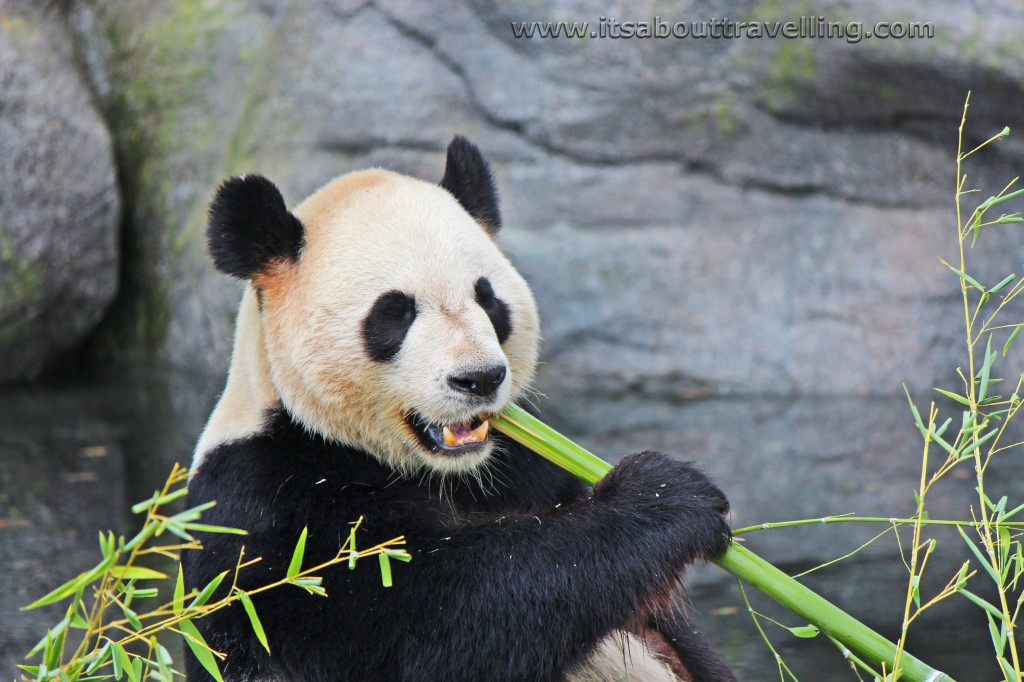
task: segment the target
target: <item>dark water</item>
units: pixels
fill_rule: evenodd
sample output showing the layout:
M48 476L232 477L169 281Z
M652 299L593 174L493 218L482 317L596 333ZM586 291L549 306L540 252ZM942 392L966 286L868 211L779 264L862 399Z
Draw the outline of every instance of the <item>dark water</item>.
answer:
M12 678L23 655L60 616L56 611L18 612L21 607L98 560L97 529L132 530L129 507L161 485L173 462L189 463L194 440L211 407L222 378L200 380L167 372L107 367L101 372L52 380L41 386L0 388L0 669ZM657 448L697 461L719 481L732 500L734 526L845 513L888 517L911 515L920 467L920 444L903 399L734 399L671 404L626 397L561 396L549 389L545 412L550 422L610 460L636 449ZM897 637L908 578L891 533L852 557L808 576L804 582L888 637ZM700 623L746 681L779 679L775 662L753 625L733 578L711 565L694 571L690 594ZM951 598L912 626L909 651L961 681L999 679L983 613L963 598ZM803 571L853 551L885 527L861 524L819 525L749 534L746 545L791 574ZM802 641L766 621L764 628L784 660L802 681L856 679L831 643L823 638ZM965 468L940 485L930 498L933 518L965 518L975 501L973 473ZM969 554L956 532L929 531L940 547L928 567L925 596L944 584ZM1024 475L1018 454L995 463L987 479L992 494L1020 499ZM804 624L748 588L754 608L793 626ZM976 592L987 593L982 577L971 583Z

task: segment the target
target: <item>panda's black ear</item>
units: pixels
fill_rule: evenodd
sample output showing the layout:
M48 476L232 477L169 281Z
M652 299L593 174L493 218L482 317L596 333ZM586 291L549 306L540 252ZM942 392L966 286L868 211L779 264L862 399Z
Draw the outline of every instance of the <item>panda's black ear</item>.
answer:
M304 242L304 228L298 218L288 211L281 193L271 181L261 175L245 175L226 180L218 189L209 208L207 236L210 254L216 266L221 272L242 279L250 279L262 272L271 262L284 259L297 260Z
M448 146L445 172L440 186L450 192L470 215L479 222L493 235L500 229L501 223L497 193L495 188L491 169L478 148L464 136L456 135Z

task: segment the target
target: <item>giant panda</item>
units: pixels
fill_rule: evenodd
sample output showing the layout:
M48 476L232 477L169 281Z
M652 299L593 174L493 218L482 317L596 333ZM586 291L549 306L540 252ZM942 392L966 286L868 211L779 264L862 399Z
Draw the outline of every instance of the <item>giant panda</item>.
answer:
M301 530L308 527L306 567L335 557L359 517L358 545L364 548L404 534L412 562L393 564L393 587L384 587L375 561L323 571L326 599L286 585L252 597L272 653L259 644L245 611L237 604L195 622L212 649L228 654L220 667L227 682L654 680L733 680L728 668L686 618L677 590L687 564L720 556L729 542L727 497L697 468L652 451L627 456L593 489L489 428L489 416L529 396L538 356L539 322L531 290L494 241L502 222L491 172L476 145L459 136L450 143L440 185L377 168L335 178L289 212L275 184L259 175L239 176L222 183L209 208L208 242L217 269L245 281L227 384L196 446L187 505L217 501L203 522L247 529L247 536L199 533L203 548L183 556L186 584L197 589L236 564L243 544L246 558L262 558L240 572L239 587L252 589L283 579ZM189 653L186 674L193 682L210 676Z

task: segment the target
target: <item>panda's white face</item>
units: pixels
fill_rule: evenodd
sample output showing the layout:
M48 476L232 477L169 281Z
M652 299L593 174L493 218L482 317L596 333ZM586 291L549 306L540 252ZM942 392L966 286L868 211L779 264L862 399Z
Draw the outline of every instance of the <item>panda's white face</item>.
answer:
M535 371L539 330L537 311L529 288L484 228L442 187L387 171L373 170L342 176L315 193L294 211L305 232L298 259L278 259L251 278L260 299L260 317L272 381L286 409L307 428L329 439L360 446L398 468L411 469L427 466L443 472L468 471L480 465L492 451L488 417L522 395Z

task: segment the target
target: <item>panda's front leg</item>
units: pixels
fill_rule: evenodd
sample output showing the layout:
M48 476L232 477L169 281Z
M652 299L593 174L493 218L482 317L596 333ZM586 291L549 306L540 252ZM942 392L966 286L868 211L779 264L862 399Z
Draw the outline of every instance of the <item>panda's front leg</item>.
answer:
M440 537L408 537L414 559L404 577L377 605L394 609L404 625L402 641L392 643L402 679L555 680L581 665L607 635L621 629L642 629L649 614L673 592L687 563L720 556L729 542L728 503L721 491L698 469L658 453L646 452L626 457L595 487L591 496L543 515L507 517L499 522L464 526Z

